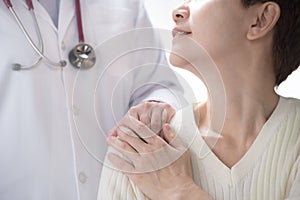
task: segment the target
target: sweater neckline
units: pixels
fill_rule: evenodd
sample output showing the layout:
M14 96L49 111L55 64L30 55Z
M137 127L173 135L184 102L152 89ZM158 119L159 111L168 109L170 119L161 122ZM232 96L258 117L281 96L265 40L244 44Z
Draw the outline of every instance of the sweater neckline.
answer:
M249 171L254 168L255 164L263 155L269 145L268 145L277 133L276 129L277 129L287 110L284 105L284 98L280 97L276 107L273 112L269 118L263 126L253 143L248 150L239 161L230 168L225 165L214 153L201 136L196 123L192 106L189 111L194 120L190 120L192 124L193 129L197 128L197 135L194 141L194 147L200 148L200 152L197 148L198 154L197 152L198 159L201 159L207 168L209 174L214 176L221 182L234 184L241 180L242 178L246 176Z

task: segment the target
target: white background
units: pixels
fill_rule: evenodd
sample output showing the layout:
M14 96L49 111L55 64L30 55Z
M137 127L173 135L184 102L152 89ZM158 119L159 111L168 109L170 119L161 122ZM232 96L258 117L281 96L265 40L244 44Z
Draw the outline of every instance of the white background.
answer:
M145 4L147 10L154 27L172 30L174 24L172 18L172 10L178 5L184 1L182 0L143 0ZM295 97L300 99L300 69L291 74L288 79L280 85L278 89L278 93L284 96ZM204 88L203 90L203 85L196 77L185 71L176 69L182 76L186 78L187 82L190 84L194 91L196 96L197 96L196 100L203 100L206 96Z

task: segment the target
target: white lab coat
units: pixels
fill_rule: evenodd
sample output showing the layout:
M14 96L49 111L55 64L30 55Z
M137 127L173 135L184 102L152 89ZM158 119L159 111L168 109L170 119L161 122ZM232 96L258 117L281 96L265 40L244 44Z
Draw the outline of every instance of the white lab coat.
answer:
M163 58L153 54L149 51L129 53L129 57L124 56L118 57L120 53L118 44L122 45L124 41L112 40L108 39L124 31L139 27L150 26L141 0L84 0L81 6L82 17L86 42L97 48L97 62L94 68L80 73L69 64L63 69L48 66L43 63L30 70L16 71L11 70L11 64L16 62L31 66L38 57L23 35L12 16L1 1L0 6L0 53L1 57L0 74L0 200L91 200L96 198L101 165L106 150L105 139L105 134L126 112L130 106L149 99L166 101L181 107L180 102L174 98L174 94L168 93L157 85L147 85L147 83L162 83L166 88L178 89L175 85L176 81L169 69L160 67L138 66L149 63L162 62ZM45 48L44 53L51 59L55 61L68 58L68 53L77 43L77 28L73 0L61 0L58 27L58 31L45 9L34 0L35 10L42 34ZM36 30L32 29L34 23L24 1L13 1L14 8L33 39L37 44ZM110 56L117 59L111 61ZM111 55L106 52L115 53Z

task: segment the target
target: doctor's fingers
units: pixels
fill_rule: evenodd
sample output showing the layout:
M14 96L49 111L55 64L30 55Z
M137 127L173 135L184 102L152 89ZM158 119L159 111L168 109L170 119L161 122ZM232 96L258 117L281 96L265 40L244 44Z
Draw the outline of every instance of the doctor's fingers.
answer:
M159 106L153 107L151 115L151 119L150 128L153 132L157 133L161 131L165 123L169 123L171 119L175 113L175 109L172 108L169 104L163 103L159 103L158 102Z
M162 128L162 126L165 122L164 116L162 115L164 110L164 108L160 106L156 106L151 109L150 117L150 121L149 128L156 134L160 132Z
M153 107L157 107L155 105L158 103L146 102L141 104L140 104L133 107L128 111L128 114L132 117L146 124L149 128L151 124L151 115Z
M137 119L147 125L153 132L157 133L162 129L162 125L167 122L169 122L173 115L174 115L175 111L169 104L161 102L146 102L141 104L140 104L131 108L128 112L129 115L136 119Z

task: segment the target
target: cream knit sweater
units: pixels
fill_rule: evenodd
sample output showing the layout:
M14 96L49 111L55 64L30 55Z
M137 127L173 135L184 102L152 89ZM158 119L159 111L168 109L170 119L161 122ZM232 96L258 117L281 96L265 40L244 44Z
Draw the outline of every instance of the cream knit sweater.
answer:
M241 200L277 200L287 199L300 200L300 100L281 97L276 108L262 129L254 142L248 151L239 162L230 169L219 160L206 144L199 133L194 119L193 108L190 106L176 113L171 123L174 128L185 145L189 148L191 155L194 181L205 191L209 193L213 199L222 200L220 199L232 200L236 199ZM104 165L101 178L98 195L98 200L120 200L147 199L131 181L121 173Z

